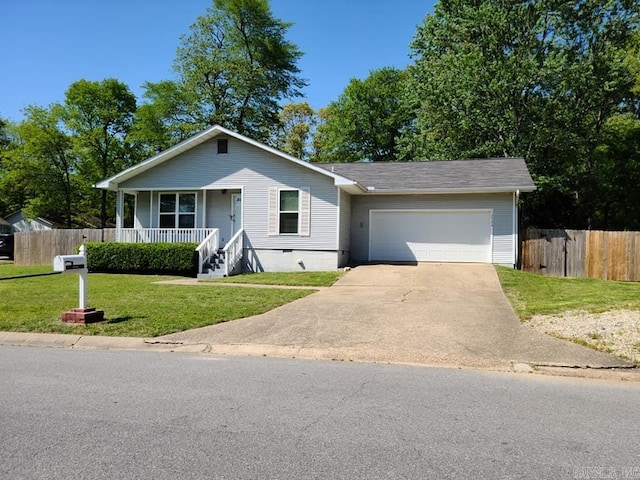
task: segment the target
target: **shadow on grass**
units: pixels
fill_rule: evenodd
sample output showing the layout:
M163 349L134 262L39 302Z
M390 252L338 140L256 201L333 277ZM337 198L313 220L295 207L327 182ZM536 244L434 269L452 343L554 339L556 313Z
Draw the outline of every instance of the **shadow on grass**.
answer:
M102 322L96 322L96 324L104 324L102 325L111 324L117 324L133 320L144 319L147 317L145 316L124 316L120 317L115 317L103 320Z

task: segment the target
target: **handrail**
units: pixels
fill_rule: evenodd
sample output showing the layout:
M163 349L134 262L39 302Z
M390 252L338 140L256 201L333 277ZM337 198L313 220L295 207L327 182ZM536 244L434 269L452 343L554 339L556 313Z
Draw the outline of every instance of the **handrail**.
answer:
M201 243L203 239L210 235L213 229L209 228L121 228L116 231L118 241L124 243Z
M204 264L210 260L212 256L216 253L219 247L219 229L215 228L206 237L198 246L195 250L198 252L199 264L198 273L202 275Z
M237 268L241 266L241 262L243 255L243 248L244 230L240 228L222 249L225 256L224 270L225 269L224 275L227 276L237 273Z

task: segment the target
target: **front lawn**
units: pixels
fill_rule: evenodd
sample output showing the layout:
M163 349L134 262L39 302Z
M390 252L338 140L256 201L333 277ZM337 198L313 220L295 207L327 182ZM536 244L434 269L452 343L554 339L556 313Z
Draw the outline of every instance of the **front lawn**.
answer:
M6 278L18 275L47 273L52 271L52 267L18 267L8 264L0 264L0 330L9 331L82 334L89 335L152 337L209 325L262 313L312 293L312 289L262 289L246 287L199 285L190 286L178 285L159 285L152 283L177 277L132 275L88 274L88 305L105 311L105 322L85 326L69 326L60 322L60 313L78 306L78 275L58 275L11 279Z
M504 291L521 319L527 319L539 314L544 315L554 314L570 311L584 311L596 313L617 309L640 310L640 283L609 281L594 279L550 277L502 267L496 267Z

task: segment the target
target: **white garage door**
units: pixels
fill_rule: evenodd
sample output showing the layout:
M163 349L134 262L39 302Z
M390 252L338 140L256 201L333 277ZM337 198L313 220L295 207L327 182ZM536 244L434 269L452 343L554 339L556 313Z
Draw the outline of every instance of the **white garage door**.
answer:
M417 261L440 262L467 262L492 263L491 246L492 238L491 211L487 210L376 210L372 210L370 221L370 261Z

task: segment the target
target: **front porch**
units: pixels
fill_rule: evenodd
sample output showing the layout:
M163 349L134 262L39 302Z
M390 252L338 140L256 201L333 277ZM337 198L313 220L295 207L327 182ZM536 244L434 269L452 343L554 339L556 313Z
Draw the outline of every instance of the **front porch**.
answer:
M143 190L118 190L116 206L116 241L126 243L196 243L199 259L198 276L226 276L241 272L244 233L242 226L242 188L222 188L189 191ZM128 215L124 215L127 203L132 208Z
M224 246L220 247L220 229L216 228L179 229L161 228L118 228L116 232L116 241L124 243L199 243L195 250L198 254L198 278L211 278L241 274L244 243L244 230L240 228Z

